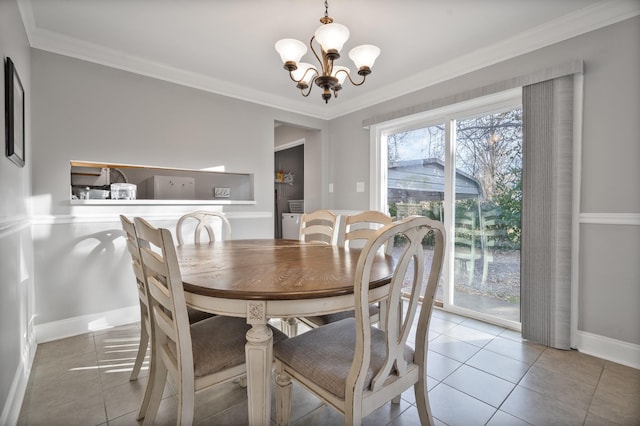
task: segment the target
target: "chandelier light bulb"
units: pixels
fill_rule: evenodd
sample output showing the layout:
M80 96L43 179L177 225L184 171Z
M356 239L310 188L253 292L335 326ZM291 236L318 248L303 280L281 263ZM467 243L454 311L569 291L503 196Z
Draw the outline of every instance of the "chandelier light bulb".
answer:
M275 50L279 53L282 60L285 64L292 62L297 64L301 59L303 55L307 52L307 48L305 44L295 39L282 39L275 43Z
M374 63L376 59L380 54L380 50L378 47L371 45L362 45L354 47L349 53L349 56L353 61L358 69L359 70L366 69L370 70Z
M341 24L334 23L330 23L320 26L315 33L315 38L320 44L325 52L334 52L339 53L343 46L350 36L350 33L347 27Z

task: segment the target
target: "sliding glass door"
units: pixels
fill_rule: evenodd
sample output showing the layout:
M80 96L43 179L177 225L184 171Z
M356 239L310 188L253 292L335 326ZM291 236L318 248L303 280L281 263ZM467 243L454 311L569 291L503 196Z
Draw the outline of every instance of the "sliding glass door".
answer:
M498 104L491 104L451 110L445 113L391 126L379 132L381 155L381 198L392 216L402 218L412 214L419 214L444 222L448 234L448 249L445 269L435 301L446 309L505 325L518 326L520 319L520 233L522 142L522 114L519 97L512 97Z

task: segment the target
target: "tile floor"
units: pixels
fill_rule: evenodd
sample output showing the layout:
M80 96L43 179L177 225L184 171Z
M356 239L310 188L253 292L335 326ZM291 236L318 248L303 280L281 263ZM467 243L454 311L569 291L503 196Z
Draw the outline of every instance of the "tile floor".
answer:
M522 341L516 332L434 309L429 339L428 378L430 401L436 425L640 425L640 371L573 351L559 351ZM129 382L129 372L136 352L139 329L136 323L39 345L22 408L18 425L136 425L135 414L146 380L146 370L138 381ZM247 423L247 401L245 389L234 383L227 383L197 395L194 423L202 425L243 425ZM292 415L292 425L318 425L343 424L343 418L304 390L295 388ZM420 425L412 391L406 391L399 405L386 404L363 421L365 425ZM176 398L168 385L156 422L163 425L175 424Z

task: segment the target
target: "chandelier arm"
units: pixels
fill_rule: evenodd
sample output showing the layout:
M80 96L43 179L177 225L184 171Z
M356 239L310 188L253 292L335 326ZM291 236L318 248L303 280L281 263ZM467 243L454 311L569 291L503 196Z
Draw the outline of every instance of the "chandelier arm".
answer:
M311 91L316 78L314 77L312 81L310 83L308 87L308 89L306 93L305 94L304 89L301 88L300 90L303 97L308 97Z
M341 70L337 72L344 72L347 76L351 84L355 86L360 86L365 83L366 78L366 74L362 76L362 81L358 83L354 82L354 81L351 76L350 73L343 70Z
M304 79L309 72L313 72L317 75L309 82L310 87L315 80L320 74L314 67L311 67L307 69L302 78Z
M311 68L307 68L307 69L304 74L303 74L299 80L296 80L293 76L293 72L291 71L289 71L290 79L296 83L299 83L304 80L308 73L310 72L314 72L316 75L316 76L319 75L318 71L313 67L309 67ZM315 80L315 76L314 78L312 81L314 81Z

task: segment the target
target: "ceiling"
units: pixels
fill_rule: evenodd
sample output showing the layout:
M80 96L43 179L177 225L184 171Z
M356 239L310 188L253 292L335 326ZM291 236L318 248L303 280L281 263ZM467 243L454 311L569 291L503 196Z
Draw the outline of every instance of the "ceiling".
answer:
M330 119L365 107L636 15L640 13L640 2L634 0L334 0L329 3L329 15L350 29L351 34L337 63L354 68L346 53L358 44L375 44L382 52L364 86L354 87L346 82L338 97L326 104L321 100L319 87L315 87L308 98L302 97L284 69L273 43L282 38L295 38L307 43L324 15L324 2L317 0L18 0L29 41L33 47L237 98L325 119ZM313 63L315 59L309 51L303 60Z

